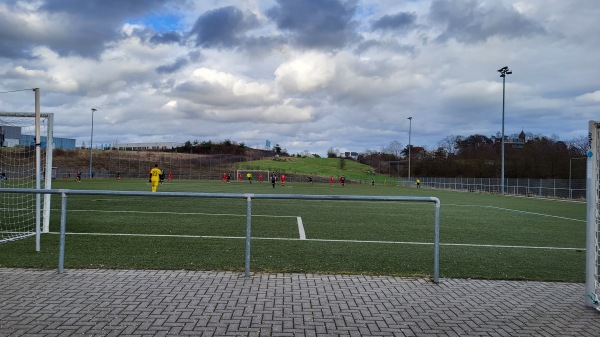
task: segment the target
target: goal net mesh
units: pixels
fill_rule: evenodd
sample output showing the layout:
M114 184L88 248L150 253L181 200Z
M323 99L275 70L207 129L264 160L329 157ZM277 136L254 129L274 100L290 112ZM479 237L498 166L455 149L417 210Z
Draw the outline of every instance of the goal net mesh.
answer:
M0 113L0 188L33 189L37 187L37 167L35 138L35 116L24 116L25 114ZM0 192L0 243L3 243L31 236L36 234L36 223L39 212L36 212L39 203L36 198L36 194L28 193L4 193ZM41 170L40 175L42 179L46 169L47 159L46 142L48 138L48 117L40 117L41 146L40 157Z

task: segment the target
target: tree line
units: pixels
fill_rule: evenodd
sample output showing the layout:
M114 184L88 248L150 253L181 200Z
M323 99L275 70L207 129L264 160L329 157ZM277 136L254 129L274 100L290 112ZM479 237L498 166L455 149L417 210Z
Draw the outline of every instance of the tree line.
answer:
M411 177L449 177L500 178L502 166L501 157L501 136L489 136L478 134L468 136L454 135L446 137L439 142L437 148L431 150L424 147L411 145L410 150L410 161ZM586 164L587 138L582 136L569 141L560 141L557 136L547 136L521 132L522 134L507 136L504 140L521 139L523 147L515 147L509 143L505 143L505 156L504 165L506 178L577 179L584 179L586 175ZM396 177L408 177L408 146L404 146L398 141L394 140L387 146L378 151L368 149L358 154L356 160L371 167L375 172ZM256 157L273 156L290 156L278 143L270 150L257 150L248 148L245 144L227 139L221 142L205 141L187 141L184 145L172 150L176 152L203 154L221 154ZM350 159L331 148L327 151L327 157L332 158ZM319 156L304 151L300 156ZM340 169L344 166L345 162L340 161Z
M504 166L506 178L531 178L554 179L585 179L586 161L584 160L587 148L587 138L583 136L569 141L561 141L555 136L549 137L541 135L523 133L505 138L505 153ZM501 136L489 137L478 134L466 137L458 135L445 137L434 150L428 150L423 147L412 145L410 150L411 177L456 177L497 178L501 177L502 162L501 157ZM379 173L401 177L408 176L408 146L403 147L398 141L394 141L380 151L367 150L358 156L358 161L371 166ZM509 144L507 139L521 138L523 143L521 148Z

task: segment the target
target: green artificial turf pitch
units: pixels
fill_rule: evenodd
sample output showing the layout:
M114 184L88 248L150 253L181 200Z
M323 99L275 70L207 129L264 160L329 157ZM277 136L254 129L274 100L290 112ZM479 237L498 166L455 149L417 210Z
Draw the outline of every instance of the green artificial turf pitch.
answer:
M586 203L488 194L350 183L343 187L337 184L287 182L286 186L243 182L224 184L220 181L176 180L158 186L160 192L256 193L427 196L441 199L441 222L440 277L584 282ZM251 272L286 272L341 273L430 277L433 271L433 245L434 207L432 203L398 202L287 200L252 199ZM65 249L65 268L119 268L221 270L244 271L247 200L202 198L70 195L67 204L67 232ZM53 195L50 232L41 236L41 252L35 252L35 237L0 245L0 267L57 268L60 216L60 197ZM55 181L52 188L150 191L149 183L142 179L124 179L119 182L109 179L93 179L77 183L73 181ZM302 240L301 227L306 238Z

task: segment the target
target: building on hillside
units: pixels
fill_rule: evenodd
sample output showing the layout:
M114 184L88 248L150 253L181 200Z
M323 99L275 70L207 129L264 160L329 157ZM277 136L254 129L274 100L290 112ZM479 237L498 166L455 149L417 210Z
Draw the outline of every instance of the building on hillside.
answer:
M0 125L0 147L14 147L19 145L19 140L21 133L21 127L13 126L4 126Z
M346 158L350 158L356 160L358 157L358 153L356 152L344 152L344 157Z
M514 148L524 148L524 146L526 142L526 135L523 130L522 130L518 137L511 137L507 135L504 136L504 142L507 146L509 143ZM496 143L501 143L503 138L499 135L495 136L497 137L492 137L493 141Z
M66 138L54 137L52 138L54 146L54 149L62 149L67 150L76 148L76 139ZM22 146L35 145L35 136L29 135L20 135L19 145ZM40 136L40 139L42 148L46 147L47 140L47 136Z
M18 126L0 126L0 147L35 146L35 135L22 135L22 128ZM53 137L54 147L56 149L75 149L75 139L65 138ZM40 139L42 148L46 148L47 136L40 136Z
M140 151L163 150L170 150L184 145L182 143L172 142L156 142L152 143L128 143L114 144L113 149L121 150L126 151Z

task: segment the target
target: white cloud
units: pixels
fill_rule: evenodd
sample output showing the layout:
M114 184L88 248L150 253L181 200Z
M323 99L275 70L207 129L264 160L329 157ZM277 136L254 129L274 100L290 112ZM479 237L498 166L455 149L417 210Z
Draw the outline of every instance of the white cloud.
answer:
M578 133L584 134L588 119L596 117L600 104L596 55L600 54L600 35L591 33L600 30L600 8L593 1L527 0L472 0L490 11L470 22L456 23L464 37L477 37L468 24L480 24L487 37L464 43L450 36L444 43L434 40L448 28L435 23L430 15L432 1L357 0L355 38L335 47L302 48L292 42L284 21L274 22L267 12L277 1L245 1L191 2L187 8L176 1L164 5L170 20L181 20L169 27L182 27L177 33L183 40L161 43L151 42L153 25L131 24L126 22L142 22L143 8L131 19L107 5L100 27L85 21L91 17L81 4L61 5L62 11L46 11L42 1L0 3L0 78L0 90L41 87L43 111L56 112L56 136L77 138L78 144L89 139L90 107L98 108L94 128L94 139L106 143L118 138L122 142L168 139L176 141L229 139L260 144L269 139L294 153L306 150L322 154L330 147L358 151L381 148L396 139L405 145L408 141L408 116L413 116L412 144L433 147L446 136L458 133L478 133L490 135L501 129L502 81L495 70L507 64L514 72L506 80L507 133L526 131L549 135L558 134L564 139ZM240 31L238 45L217 48L197 47L185 38L198 18L208 11L231 5L254 14L260 21L248 31ZM370 29L373 22L384 16L413 12L416 19L411 31L385 32ZM492 10L517 16L546 32L533 35L507 29L500 35L493 33L501 17ZM31 93L1 94L0 101L3 111L32 111ZM154 8L148 8L147 15L160 18ZM457 15L468 22L469 16Z
M246 80L229 73L222 72L202 67L194 70L189 78L183 82L177 85L171 95L177 97L187 100L197 106L198 110L211 110L211 116L218 115L222 117L231 114L224 114L222 111L244 107L251 107L270 106L277 103L279 99L277 95L269 85Z
M596 104L600 103L600 90L593 92L584 94L576 97L575 100L578 102L585 104Z
M309 93L326 87L333 79L336 73L336 65L333 59L328 55L316 52L307 52L296 57L289 61L279 65L275 71L276 82L287 92L292 93Z

